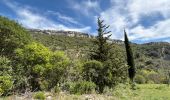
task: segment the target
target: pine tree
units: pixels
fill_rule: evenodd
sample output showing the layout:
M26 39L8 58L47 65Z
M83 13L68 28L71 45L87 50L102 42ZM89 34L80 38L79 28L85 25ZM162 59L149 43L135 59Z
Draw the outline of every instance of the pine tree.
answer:
M110 37L112 34L109 33L112 31L108 31L106 30L110 27L105 24L103 24L104 20L101 20L99 17L98 19L98 27L97 32L98 30L98 35L96 41L94 41L94 44L98 45L97 46L97 50L94 50L92 54L91 55L91 59L96 60L102 62L107 61L109 57L108 56L109 52L111 48L111 47L108 43L108 41Z
M94 42L94 43L96 47L94 47L94 51L92 51L91 56L90 54L92 60L95 60L101 63L102 64L101 68L100 66L92 66L93 67L92 69L96 71L96 74L91 79L97 86L99 93L103 93L103 91L106 86L110 88L112 88L118 84L119 83L126 79L124 77L128 75L126 75L127 69L125 65L124 67L124 62L122 58L123 58L121 54L120 55L120 50L117 46L112 43L109 42L109 38L110 38L112 34L110 32L112 31L108 31L106 30L110 27L105 24L103 24L104 21L99 18L98 19L98 27L97 32L98 30L98 35ZM93 63L91 64L93 65Z
M129 67L128 72L130 80L133 82L135 75L136 71L135 73L135 67L133 55L129 41L125 30L124 31L125 41L125 45L127 57L127 62Z
M110 59L109 55L111 48L111 44L108 43L109 37L111 36L110 32L112 31L108 31L106 30L110 27L105 24L103 24L104 20L101 20L99 17L98 19L98 27L97 32L98 30L98 35L95 41L94 42L95 45L97 46L93 52L92 50L91 56L90 54L92 60L95 60L100 62L104 64L105 61L109 61L107 60ZM99 93L103 93L104 87L107 86L108 86L108 80L106 80L107 75L107 71L105 70L109 70L109 67L105 68L99 69L99 67L97 72L99 72L98 75L99 73L96 84L98 87L98 89Z

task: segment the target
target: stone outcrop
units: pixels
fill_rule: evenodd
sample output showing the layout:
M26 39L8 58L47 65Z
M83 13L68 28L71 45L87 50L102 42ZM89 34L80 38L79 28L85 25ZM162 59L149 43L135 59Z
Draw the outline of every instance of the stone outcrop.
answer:
M61 31L53 30L47 30L33 29L28 29L29 32L39 33L53 35L63 35L71 37L83 37L92 38L96 38L92 35L87 34L89 33L85 33L73 31L67 31L59 30Z
M55 30L47 30L33 29L26 29L30 32L35 33L39 33L53 35L63 35L71 37L77 37L92 38L96 38L96 37L87 33L78 32L74 31L67 31L59 30L61 31ZM113 43L119 44L123 44L124 42L120 40L119 40L112 39L108 40L108 42Z

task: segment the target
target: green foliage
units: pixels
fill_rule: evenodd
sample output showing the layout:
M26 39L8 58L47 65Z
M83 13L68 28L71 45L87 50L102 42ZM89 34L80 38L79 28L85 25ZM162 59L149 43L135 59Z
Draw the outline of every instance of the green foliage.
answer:
M83 71L82 69L83 73L83 78L84 76L85 80L94 82L97 86L99 89L103 89L105 84L104 83L104 78L103 80L104 76L102 72L103 72L103 64L101 62L93 60L94 61L89 61L84 64L83 67Z
M9 95L11 90L12 90L13 83L12 78L11 76L0 76L0 81L1 79L0 83L1 81L0 86L0 95Z
M51 49L52 50L64 50L64 45L66 45L67 49L66 48L65 52L70 59L73 60L79 60L79 62L83 62L82 63L86 61L90 58L90 54L92 53L88 52L93 49L94 51L97 47L97 45L93 42L95 39L84 38L76 37L70 37L54 35L50 35L41 33L33 33L33 38L40 42ZM168 58L170 54L169 52L170 46L168 43L160 43L142 44L140 45L131 43L133 44L130 45L134 47L132 48L134 56L136 70L151 70L155 71L159 73L160 74L164 74L166 75L166 71L170 70L170 63L168 59ZM81 77L80 72L80 70L77 70L76 67L70 67L70 69L68 69L70 74L69 79L74 80L76 80ZM119 49L114 52L112 52L116 55L118 50L122 56L120 58L119 55L114 57L116 60L118 56L119 58L118 59L122 58L124 61L124 58L126 58L124 47L124 45L122 44L114 44L118 46L112 48L115 49ZM155 57L149 55L152 54L152 52L156 51L157 54L161 54L162 47L165 47L165 58L161 59L159 55L159 57ZM72 65L70 66L76 66L76 64L77 62L72 61ZM149 62L147 61L151 61L152 64L147 65L146 62ZM163 78L167 77L165 76L161 75L162 79ZM144 78L147 80L147 77ZM160 69L161 71L158 72ZM70 72L71 70L71 74Z
M92 93L95 88L99 93L103 93L104 88L107 87L113 89L115 89L117 96L124 97L121 93L125 87L121 85L119 88L119 83L126 83L128 65L126 66L125 61L125 57L123 47L124 45L111 44L109 38L111 35L107 30L109 26L103 25L103 20L98 19L98 35L95 39L76 37L69 37L65 36L51 35L36 33L31 34L33 38L39 42L34 42L27 31L17 23L6 18L0 16L0 54L2 57L0 55L0 95L6 95L11 94L12 91L17 92L24 92L27 90L37 91L40 90L50 91L51 90L58 93L63 86L65 88L61 90L67 90L71 93L76 94L83 94ZM132 80L135 74L135 67L138 68L139 71L135 79L137 83L165 83L166 78L165 75L170 67L169 59L170 51L169 53L170 45L168 44L145 44L141 45L131 44L135 48L133 48L136 65L134 66L133 58L129 43L128 38L125 33L126 51L128 51L127 56L128 64L130 66L129 71L131 75L129 75ZM160 51L165 47L164 54ZM72 82L65 86L62 85L68 82ZM158 87L157 90L162 90L162 87ZM40 98L44 95L40 93ZM90 50L94 50L91 53ZM79 81L81 80L87 80L85 81ZM9 58L10 60L6 59Z
M41 100L45 100L46 98L45 94L43 93L45 92L37 92L35 93L33 98L36 99Z
M133 93L133 91L130 89L130 85L129 84L120 84L115 87L113 90L111 91L113 96L117 97L118 100L120 99L120 100L134 100L133 98L135 94ZM135 100L136 100L136 99Z
M125 66L123 57L122 56L121 51L117 46L113 46L111 50L113 51L109 54L112 54L111 58L108 60L102 63L98 61L93 60L88 62L84 63L82 73L83 71L83 76L85 80L94 82L97 86L97 89L99 92L104 90L104 89L107 85L109 88L113 88L115 86L119 83L123 83L126 82L127 76L127 66ZM116 52L117 53L112 53L112 52ZM118 49L115 49L116 48Z
M123 83L127 81L127 71L128 67L125 63L124 55L122 53L121 47L120 49L117 45L112 45L111 52L109 53L110 57L110 59L104 62L104 68L102 74L103 72L105 77L103 78L107 81L104 83L108 85L107 86L111 87L110 88L115 86L120 83Z
M24 45L29 43L32 39L31 38L29 33L28 35L28 32L20 25L14 21L10 20L7 18L0 16L0 37L1 35L0 40L0 51L1 55L5 55L10 57L10 55L12 55L14 50L17 48L23 47Z
M82 74L83 70L82 72L83 68L83 62L80 62L80 60L75 60L77 59L73 60L72 60L69 67L68 66L67 73L68 71L67 76L68 77L64 80L70 81L74 81L72 82L77 81L84 79L83 78Z
M94 42L95 45L97 45L97 47L94 51L93 49L91 56L90 54L91 58L91 59L103 62L108 60L109 58L108 54L109 54L111 48L109 47L112 45L109 45L108 41L111 35L109 30L108 32L107 29L110 27L103 24L104 21L99 18L98 19L98 34L97 38Z
M51 90L55 93L59 93L61 91L59 86L53 86L55 87Z
M93 92L95 90L96 86L93 82L83 81L79 81L77 82L72 82L68 84L70 93L73 94L89 94Z
M33 42L33 43L26 45L25 46L23 49L19 49L15 50L16 55L17 55L20 60L20 61L24 61L25 66L26 65L29 65L34 66L40 64L47 64L45 63L49 62L49 57L51 52L50 52L48 48L47 48L41 44ZM26 58L26 62L25 60Z
M0 95L6 95L10 94L11 89L12 91L13 84L12 69L12 67L10 63L10 59L9 61L6 57L1 57L0 55Z
M151 70L140 70L136 76L135 80L137 81L140 80L136 78L140 78L137 76L142 76L144 78L145 82L146 83L151 84L155 83L158 84L163 83L167 83L167 79L168 78L164 77L163 73L161 73Z
M136 71L135 70L134 60L133 55L129 41L126 33L124 29L125 40L125 44L127 57L127 62L130 68L128 70L130 81L131 79L132 83L135 76Z
M44 90L45 89L50 89L52 88L64 78L65 70L69 64L69 59L65 55L64 53L59 51L53 52L41 44L33 42L33 43L26 45L25 46L23 49L18 49L15 51L16 55L15 60L18 64L23 64L21 65L25 67L19 67L17 68L21 70L16 70L16 74L19 72L17 71L22 71L22 73L21 74L28 78L28 85L29 83L32 87L32 90L36 90L34 89L40 90L42 86ZM41 86L39 85L42 84ZM47 85L48 83L48 86L45 85ZM41 82L42 81L44 82ZM45 84L44 83L45 81Z
M169 87L164 84L142 84L137 86L139 87L137 88L140 88L135 91L138 95L134 98L136 98L136 100L144 99L142 100L169 100L170 98L170 94L169 96L170 92L169 90L170 88L170 87Z
M57 85L58 83L66 81L65 78L66 76L65 75L67 72L66 68L67 70L67 68L70 64L70 62L66 55L65 56L64 52L58 51L56 52L55 52L51 55L50 60L50 62L45 66L45 68L46 66L45 71L43 75L44 79L47 80L48 84L49 82L48 89L50 89Z
M163 83L163 79L164 80L162 76L160 74L156 73L149 73L147 77L147 78L149 81L153 81L153 82L158 84Z
M50 55L51 53L49 49L40 44L34 42L32 43L31 43L27 45L25 45L23 49L19 49L21 48L15 50L15 54L16 54L14 63L15 63L17 67L16 67L15 71L16 77L21 76L25 76L26 80L26 82L20 83L24 85L18 85L23 87L18 87L20 88L25 88L26 86L26 84L30 84L31 87L32 85L32 90L38 89L39 91L40 87L39 82L40 75L44 72L46 64L49 62ZM16 79L16 83L18 83L17 81L21 81ZM18 66L19 65L21 66Z
M92 66L93 67L86 70L92 71L91 70L91 68L93 72L93 69L95 73L93 75L92 72L89 74L92 74L90 78L91 78L92 76L92 80L98 87L98 91L101 93L103 93L104 87L108 85L106 83L107 81L105 79L105 73L103 73L104 68L101 67L103 67L101 63L100 65L99 62L103 62L102 63L106 61L110 58L109 56L110 48L111 50L110 46L111 46L108 42L110 35L111 37L110 31L108 31L106 30L110 27L103 24L104 21L99 18L98 19L98 35L95 41L94 42L94 43L97 47L93 49L92 53L90 55L91 59L94 60L99 61L98 63L96 62L90 62L85 64L85 66L90 66L88 67ZM88 77L90 76L86 73L87 75L85 76L89 76ZM87 80L91 80L91 79L85 79Z
M135 80L136 83L140 84L144 84L146 82L145 78L141 75L136 75Z
M123 81L119 81L127 78L126 77L126 69L127 69L124 63L124 60L121 58L122 56L119 51L120 50L116 49L114 45L108 42L111 35L109 30L108 32L107 29L110 27L103 24L104 21L99 18L98 19L98 34L97 38L94 42L94 43L96 46L96 47L92 52L90 55L92 60L96 60L102 63L103 65L100 69L96 69L97 67L94 68L95 72L99 73L97 74L91 74L96 77L98 78L93 78L93 80L92 80L98 87L98 89L99 93L103 93L104 88L107 86L111 88L118 83ZM91 66L93 66L93 62L90 62L90 64L84 66L89 66L91 63ZM100 66L96 64L95 64L95 66ZM85 79L88 80L90 79Z
M99 81L101 77L102 73L101 72L103 68L103 67L102 63L98 61L93 60L91 61L86 62L83 66L83 72L82 70L83 74L83 75L85 79L85 80L89 81L93 81L95 83L99 83Z
M61 35L51 35L40 33L36 33L32 32L31 34L33 38L37 41L41 43L52 50L52 51L59 50L66 50L66 51L70 49L75 49L73 50L81 49L85 49L85 50L92 46L91 42L93 39L88 38L76 37L72 37Z

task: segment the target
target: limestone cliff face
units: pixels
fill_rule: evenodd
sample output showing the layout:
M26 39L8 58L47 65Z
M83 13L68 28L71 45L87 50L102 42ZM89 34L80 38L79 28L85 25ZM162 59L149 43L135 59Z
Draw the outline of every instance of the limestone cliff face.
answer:
M33 29L26 29L30 32L35 33L39 33L53 35L63 35L71 37L76 37L91 38L97 38L93 35L91 35L87 33L78 32L74 31L67 31L59 30L61 31L55 30L47 30ZM111 39L107 42L119 44L123 44L124 42L120 40Z
M47 30L33 29L28 29L28 31L36 33L39 33L53 35L63 35L71 37L83 37L94 38L94 36L92 35L87 34L89 33L85 33L73 31L65 31L59 30L61 31L55 30Z

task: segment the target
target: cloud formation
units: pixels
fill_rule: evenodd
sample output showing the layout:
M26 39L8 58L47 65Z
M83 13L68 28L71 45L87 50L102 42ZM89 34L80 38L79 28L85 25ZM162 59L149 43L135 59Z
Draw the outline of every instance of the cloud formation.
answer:
M73 27L68 27L60 23L54 22L54 21L49 19L47 16L37 13L33 12L33 8L32 10L29 6L22 6L15 2L11 2L7 0L8 1L4 1L6 5L10 8L16 13L18 17L16 19L23 25L25 26L23 27L38 29L44 29L61 30L77 31L82 32L90 32L88 31L92 28L88 26L79 28ZM79 23L70 17L64 16L59 13L57 13L58 18L62 19L63 20L67 21L71 23L77 24Z
M69 4L70 4L70 8L74 10L79 12L80 13L84 15L89 16L93 15L95 13L99 13L97 12L101 11L100 5L98 0L85 0L81 1L81 0L77 2L76 0L68 0Z
M49 11L46 12L51 15L57 16L58 19L67 23L76 24L76 25L80 25L80 23L71 17L65 15L60 13L61 12L57 12L49 10Z
M170 37L170 28L169 30L170 24L170 4L169 0L126 0L110 0L111 4L111 7L104 11L100 13L100 16L104 19L107 24L111 25L111 27L110 29L113 33L113 38L120 39L124 40L123 39L123 30L125 27L129 34L129 38L134 41L139 39L143 40L156 39L161 38ZM149 19L145 19L145 17L150 19L159 15L163 17L163 20L158 18L154 24L152 21L148 22L152 24L148 27L145 25L141 23L141 20L145 21L146 20L148 21Z
M170 42L170 28L169 30L170 24L170 4L169 0L146 0L148 1L140 0L110 0L106 1L96 0L62 0L68 3L62 2L60 7L59 5L60 10L54 8L50 9L44 5L41 5L48 11L44 14L41 13L41 9L36 10L32 7L31 7L14 2L11 0L3 0L8 7L15 12L17 16L17 20L26 27L31 28L49 29L68 30L86 32L96 35L96 20L99 15L103 19L104 19L106 24L110 25L110 29L113 34L112 39L119 39L123 40L123 33L124 27L129 34L129 39L134 42L139 41L146 42L151 40L168 41Z

